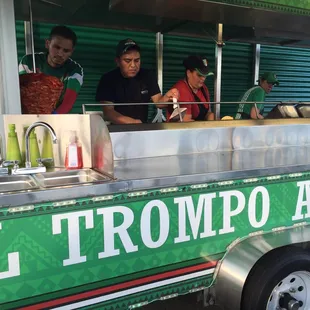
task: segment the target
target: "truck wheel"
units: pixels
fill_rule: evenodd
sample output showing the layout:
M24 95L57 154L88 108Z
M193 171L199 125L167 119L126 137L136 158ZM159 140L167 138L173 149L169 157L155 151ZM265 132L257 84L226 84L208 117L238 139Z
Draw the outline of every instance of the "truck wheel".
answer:
M310 309L310 253L297 247L291 246L276 250L266 255L258 261L251 271L246 281L242 296L242 310L278 310L282 309L293 310L306 310Z

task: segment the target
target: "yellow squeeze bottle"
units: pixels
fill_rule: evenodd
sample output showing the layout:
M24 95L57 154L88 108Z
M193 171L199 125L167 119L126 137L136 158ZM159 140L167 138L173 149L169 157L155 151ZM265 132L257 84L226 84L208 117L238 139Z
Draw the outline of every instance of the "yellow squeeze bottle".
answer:
M38 142L37 141L37 137L34 129L33 129L30 134L29 140L30 144L30 157L31 165L32 167L36 167L38 166L37 159L40 158L41 158L39 150Z
M7 145L6 160L13 161L19 161L20 164L22 160L21 157L20 146L19 148L18 138L15 129L15 124L9 124L8 126L9 130L8 134Z
M50 167L54 166L53 145L52 142L51 137L47 129L45 129L44 132L43 141L42 154L42 158L51 158L53 161L44 163L45 166Z

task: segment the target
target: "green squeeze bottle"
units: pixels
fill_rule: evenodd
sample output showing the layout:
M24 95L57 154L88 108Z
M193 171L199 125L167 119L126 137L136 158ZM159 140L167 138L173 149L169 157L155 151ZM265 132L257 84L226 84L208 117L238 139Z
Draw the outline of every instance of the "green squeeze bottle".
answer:
M22 159L21 158L21 154L18 139L15 129L16 129L15 124L9 124L8 126L9 130L8 134L7 145L6 160L11 161L17 161L20 163Z
M30 157L31 165L32 167L36 167L38 166L37 159L40 158L41 158L39 150L38 142L37 141L37 137L34 129L33 129L30 134L29 140L30 146Z
M46 128L44 131L43 141L42 152L42 158L46 159L47 158L51 158L52 160L51 162L47 162L43 164L47 167L51 167L54 166L53 146L51 138L51 136L48 131Z

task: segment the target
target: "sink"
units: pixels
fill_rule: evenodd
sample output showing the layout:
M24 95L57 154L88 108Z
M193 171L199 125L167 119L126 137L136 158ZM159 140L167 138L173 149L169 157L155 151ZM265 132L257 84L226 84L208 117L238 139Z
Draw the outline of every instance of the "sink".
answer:
M76 185L87 184L102 182L106 182L110 180L109 178L91 169L82 169L80 170L70 170L53 172L39 173L33 176L39 184L39 185L46 188L49 187L56 187Z
M4 176L0 176L0 193L8 192L21 191L36 189L38 188L38 187L34 180L31 176L25 175L17 175L19 176L11 175L8 175Z

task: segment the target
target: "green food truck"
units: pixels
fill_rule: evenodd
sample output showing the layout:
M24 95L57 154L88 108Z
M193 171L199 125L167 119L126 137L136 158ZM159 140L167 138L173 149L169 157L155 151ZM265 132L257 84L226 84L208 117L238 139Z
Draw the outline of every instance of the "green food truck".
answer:
M295 105L287 105L287 117L259 120L220 120L221 67L222 35L218 24L217 58L215 88L216 121L164 123L118 126L108 126L101 116L94 113L59 115L22 115L20 110L19 89L15 43L8 36L15 38L14 1L2 0L0 4L0 41L8 40L0 43L1 75L1 136L4 141L10 124L15 124L20 144L24 144L26 161L33 151L29 141L31 132L35 130L39 144L50 135L55 167L45 168L43 159L38 159L38 167L24 166L17 162L6 163L4 150L0 159L0 308L26 310L49 309L135 309L155 301L164 300L187 294L201 294L206 307L215 303L224 309L235 310L247 310L310 309L310 123L308 117L293 117L289 109L299 110ZM275 27L276 20L282 27L294 27L296 33L310 21L310 5L304 1L199 1L173 0L161 1L115 0L110 3L111 12L137 14L201 21L222 22L246 26L264 23L269 17L274 17L266 27ZM84 168L77 170L64 170L65 153L71 130L76 132L83 149ZM64 20L64 15L50 14L49 10L62 10L67 7L65 1L45 1L32 1L36 20ZM71 1L73 16L79 8L88 14L100 10L99 1ZM28 1L15 1L16 18L23 18L23 8L28 6ZM29 126L25 136L23 130L24 126ZM299 106L307 107L307 101Z

